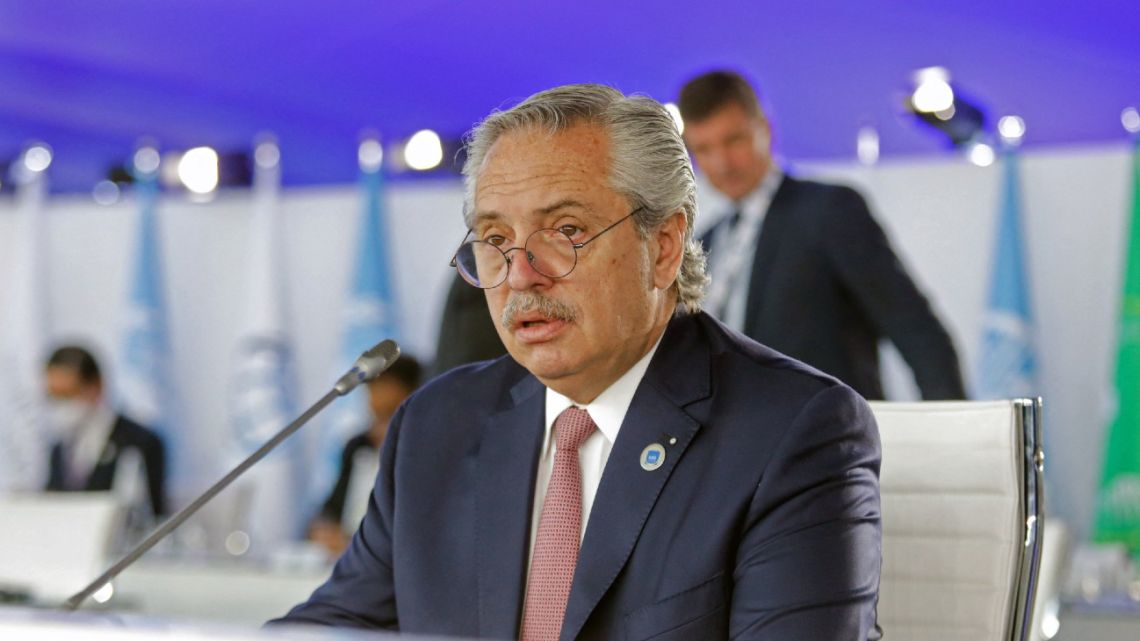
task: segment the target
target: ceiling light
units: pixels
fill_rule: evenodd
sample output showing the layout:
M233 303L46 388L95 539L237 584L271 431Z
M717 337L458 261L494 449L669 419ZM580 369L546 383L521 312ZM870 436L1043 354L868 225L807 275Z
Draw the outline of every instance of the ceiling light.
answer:
M425 129L415 133L408 141L404 150L404 154L407 165L413 169L423 171L432 169L438 166L442 160L443 156L442 142L438 134L433 131Z
M858 131L857 138L857 155L860 162L865 165L873 165L879 160L880 146L880 139L877 130L871 126L864 126Z
M922 113L930 113L943 112L953 107L955 95L949 83L949 75L946 69L941 67L928 67L915 72L915 82L916 86L911 97L911 103L915 111Z
M970 162L980 167L987 167L993 164L996 158L995 152L992 146L983 142L975 142L969 146L967 153Z
M23 156L23 165L29 172L38 173L45 171L51 164L53 158L51 150L47 145L37 143L27 148Z
M190 191L196 194L209 194L217 188L219 180L219 160L217 152L209 147L198 147L189 150L183 154L178 163L178 176L183 185Z
M684 123L678 106L672 102L664 103L664 106L672 118L678 130L678 132L683 134L684 128Z
M383 148L379 140L373 138L369 138L362 141L358 148L358 160L361 170L368 173L379 171L382 165L383 157Z
M998 124L998 131L1004 142L1015 145L1020 142L1025 133L1026 129L1024 120L1018 116L1014 115L1008 115L999 119Z
M153 173L159 169L161 162L161 158L159 152L154 147L148 146L144 146L137 149L133 157L133 164L137 172L144 175Z
M1122 125L1130 133L1135 134L1140 133L1140 114L1135 107L1128 107L1122 111L1121 118Z

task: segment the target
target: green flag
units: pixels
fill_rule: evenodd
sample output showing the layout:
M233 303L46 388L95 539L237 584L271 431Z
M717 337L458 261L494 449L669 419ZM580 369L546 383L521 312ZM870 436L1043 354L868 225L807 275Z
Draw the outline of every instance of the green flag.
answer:
M1122 295L1115 380L1116 408L1109 428L1099 494L1095 539L1101 542L1115 541L1125 543L1134 556L1140 554L1140 136L1134 140L1132 171L1133 190L1131 207L1130 228Z

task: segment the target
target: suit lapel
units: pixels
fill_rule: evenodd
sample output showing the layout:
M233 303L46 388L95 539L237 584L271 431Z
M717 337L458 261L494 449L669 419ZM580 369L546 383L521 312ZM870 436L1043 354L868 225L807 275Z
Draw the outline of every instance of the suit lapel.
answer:
M594 502L581 549L560 638L567 641L576 638L589 616L625 565L662 490L701 425L684 411L683 406L709 395L709 355L707 350L694 349L696 329L694 317L678 317L672 321L651 364L634 397L610 454ZM666 456L663 466L651 472L641 468L640 459L642 450L653 442L665 446Z
M746 304L744 326L746 335L755 336L761 302L765 300L764 292L774 271L773 267L778 257L784 232L792 215L791 206L797 185L795 179L785 175L780 184L765 215L756 247Z
M528 554L536 465L543 435L545 397L541 383L527 374L511 391L507 409L486 418L477 461L476 486L476 540L479 637L514 638L518 635Z

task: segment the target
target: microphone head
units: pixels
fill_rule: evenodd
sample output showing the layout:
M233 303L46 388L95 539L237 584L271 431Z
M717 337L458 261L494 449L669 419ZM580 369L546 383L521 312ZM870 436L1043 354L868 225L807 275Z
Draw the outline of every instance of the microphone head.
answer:
M365 375L365 380L369 380L380 374L394 363L402 353L396 342L390 339L385 339L365 352L356 361L355 366L361 369Z
M333 388L342 396L346 394L363 382L373 379L387 369L396 361L400 354L400 349L396 342L390 339L382 341L365 352L357 359L350 371L343 375Z

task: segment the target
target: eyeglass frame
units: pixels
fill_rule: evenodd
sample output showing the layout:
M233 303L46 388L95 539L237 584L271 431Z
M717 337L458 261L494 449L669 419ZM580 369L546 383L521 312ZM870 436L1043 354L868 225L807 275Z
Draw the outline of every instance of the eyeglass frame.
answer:
M509 254L514 251L524 251L528 256L527 261L536 272L548 278L557 280L569 276L576 268L578 261L578 251L634 215L647 209L644 205L635 208L626 215L609 225L587 240L575 243L566 232L556 228L546 227L537 229L530 233L522 245L511 247L505 250L480 239L464 240L451 258L449 266L455 268L463 280L468 284L479 289L486 290L493 289L500 286L508 280L513 258ZM466 245L475 242L483 242L498 250L503 256L506 263L506 268L503 278L493 286L481 287L473 283L464 276L463 271L459 268L457 259L459 251ZM526 246L535 235L545 231L552 231L563 234L569 241L574 253L574 263L568 271L560 276L551 276L544 274L535 267L531 258L531 253L525 251ZM468 229L465 238L473 233L475 229Z

